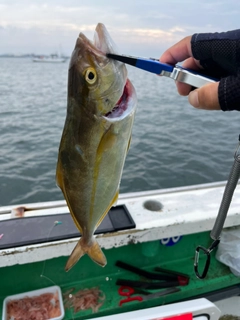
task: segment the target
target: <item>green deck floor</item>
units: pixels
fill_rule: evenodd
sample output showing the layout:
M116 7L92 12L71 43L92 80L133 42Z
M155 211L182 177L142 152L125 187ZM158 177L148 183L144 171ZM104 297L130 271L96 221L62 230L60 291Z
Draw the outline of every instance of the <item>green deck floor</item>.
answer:
M205 280L200 280L196 278L193 269L194 255L196 246L200 244L208 246L210 242L209 232L205 232L198 234L183 236L181 240L176 244L172 246L164 246L158 241L146 243L132 244L123 247L110 249L104 251L108 261L107 267L102 268L91 261L86 255L67 273L63 270L68 257L62 257L40 262L22 265L17 265L0 269L0 315L2 312L2 307L3 301L6 296L55 285L59 285L63 293L74 287L76 290L86 288L99 287L104 293L106 297L104 304L97 313L93 314L91 310L86 310L74 314L72 310L65 310L65 319L87 319L95 317L136 310L141 308L145 308L157 306L196 297L196 296L219 289L231 286L240 283L240 279L231 274L228 267L224 266L216 260L213 253L210 269L208 275ZM115 283L118 278L123 278L139 280L139 276L135 275L131 272L122 270L114 265L118 259L138 267L151 271L157 266L181 272L190 275L190 281L188 285L180 287L181 291L170 295L143 302L134 301L119 307L120 296L118 294L118 287ZM42 273L44 277L40 277Z

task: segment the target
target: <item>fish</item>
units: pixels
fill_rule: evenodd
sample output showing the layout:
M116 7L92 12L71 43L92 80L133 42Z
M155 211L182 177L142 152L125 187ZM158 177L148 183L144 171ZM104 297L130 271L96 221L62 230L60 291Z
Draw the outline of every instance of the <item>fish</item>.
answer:
M94 236L94 232L100 224L112 206L116 205L123 168L131 139L133 122L137 104L136 92L128 76L126 67L124 63L107 58L106 53L116 53L116 47L103 23L98 23L96 27L93 41L89 40L83 33L79 33L69 64L68 77L67 112L59 148L56 172L56 181L63 194L74 222L81 234L80 239L73 250L65 266L65 270L69 271L83 255L87 254L93 261L103 267L107 262L103 252Z

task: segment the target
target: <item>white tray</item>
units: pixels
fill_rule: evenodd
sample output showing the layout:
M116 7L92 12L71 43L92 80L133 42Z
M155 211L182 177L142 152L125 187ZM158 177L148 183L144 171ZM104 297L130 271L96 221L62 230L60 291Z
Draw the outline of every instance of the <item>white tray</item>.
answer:
M62 320L64 317L64 313L65 315L62 297L61 290L59 286L52 286L50 287L49 287L32 291L26 292L19 294L8 296L4 299L3 305L2 320L7 320L7 303L11 300L16 300L21 299L27 296L29 297L38 296L45 293L53 293L57 292L58 294L60 307L61 315L58 317L51 318L48 320Z

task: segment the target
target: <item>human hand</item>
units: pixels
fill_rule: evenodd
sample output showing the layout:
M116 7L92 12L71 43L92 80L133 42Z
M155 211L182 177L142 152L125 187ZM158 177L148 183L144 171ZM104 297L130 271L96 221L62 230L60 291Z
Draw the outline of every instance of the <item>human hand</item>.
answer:
M180 95L187 96L190 104L196 108L202 109L213 110L221 110L219 102L218 93L219 82L208 84L200 88L196 89L192 91L192 86L176 81L177 89ZM184 61L182 65L185 68L194 70L203 71L203 67L201 66L200 61L194 58L192 53L191 42L192 36L188 36L183 39L174 45L164 52L160 59L161 62L170 64L174 65L180 62Z

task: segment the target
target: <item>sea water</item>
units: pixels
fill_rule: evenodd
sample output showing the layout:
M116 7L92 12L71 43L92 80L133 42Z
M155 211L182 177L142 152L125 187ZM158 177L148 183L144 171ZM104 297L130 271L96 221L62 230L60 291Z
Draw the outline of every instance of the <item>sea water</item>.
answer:
M173 80L129 67L129 77L136 89L138 100L138 105L133 130L131 146L125 164L120 188L121 193L184 186L226 180L229 174L240 131L240 114L236 111L230 112L197 110L190 106L186 97L179 96ZM64 199L60 190L56 185L55 176L58 149L66 114L68 63L50 64L33 63L30 58L0 58L0 205L20 204Z

